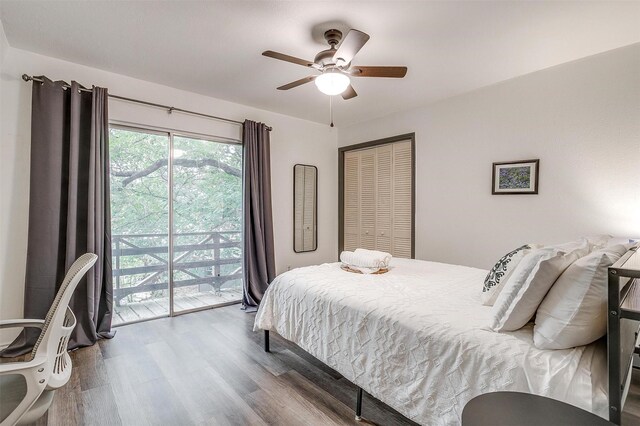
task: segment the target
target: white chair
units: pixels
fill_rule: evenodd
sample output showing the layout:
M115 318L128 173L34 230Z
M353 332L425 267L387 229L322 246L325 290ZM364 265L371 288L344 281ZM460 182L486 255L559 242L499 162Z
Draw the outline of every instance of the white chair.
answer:
M0 329L35 327L42 330L32 351L25 361L0 364L0 426L6 426L33 422L45 414L52 402L55 390L65 385L70 377L72 366L67 350L69 337L76 324L76 318L68 306L72 295L80 280L96 261L98 256L88 252L76 260L68 271L51 307L44 320L30 319L0 321Z

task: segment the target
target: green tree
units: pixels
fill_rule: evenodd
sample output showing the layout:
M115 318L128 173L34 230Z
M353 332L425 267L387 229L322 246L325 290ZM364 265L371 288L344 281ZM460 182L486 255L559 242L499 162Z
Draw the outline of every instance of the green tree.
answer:
M221 143L178 136L174 136L173 183L173 214L174 246L197 245L208 237L203 233L237 231L223 234L223 238L240 241L242 225L242 145ZM112 128L109 138L112 233L122 248L141 247L168 247L169 205L169 172L168 168L169 148L169 139L167 135ZM168 253L161 250L152 254L120 257L118 267L122 269L166 263ZM124 276L117 278L120 287L168 281L166 270L161 272ZM213 258L213 250L195 250L191 251L176 251L174 258L183 262L204 260ZM174 280L179 281L213 274L210 266L191 269L178 269L174 271ZM240 258L241 250L237 247L225 247L220 252L220 258ZM237 264L221 265L220 275L231 274L239 268ZM119 236L125 236L124 240L118 240ZM147 295L153 298L157 292Z

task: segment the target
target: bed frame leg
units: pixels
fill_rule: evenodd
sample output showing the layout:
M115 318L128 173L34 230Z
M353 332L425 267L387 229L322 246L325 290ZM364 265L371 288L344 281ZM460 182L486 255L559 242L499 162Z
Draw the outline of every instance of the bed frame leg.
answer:
M269 330L264 330L264 351L266 352L270 352Z
M362 404L363 392L362 388L358 387L356 404L355 419L357 421L361 421L362 419L361 415L362 413Z

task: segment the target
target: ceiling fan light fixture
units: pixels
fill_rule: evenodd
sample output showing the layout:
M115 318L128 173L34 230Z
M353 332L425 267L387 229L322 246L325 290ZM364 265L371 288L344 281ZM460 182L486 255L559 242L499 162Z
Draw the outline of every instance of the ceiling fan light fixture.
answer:
M315 79L315 83L318 89L323 93L330 96L342 94L350 85L350 78L345 74L337 70L327 70Z

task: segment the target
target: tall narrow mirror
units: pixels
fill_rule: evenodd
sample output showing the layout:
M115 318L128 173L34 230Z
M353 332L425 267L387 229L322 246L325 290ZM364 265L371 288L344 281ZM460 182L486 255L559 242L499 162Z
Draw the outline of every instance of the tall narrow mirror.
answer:
M294 250L296 253L313 251L317 250L317 167L309 165L297 164L294 167Z

